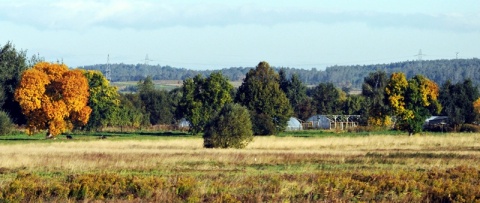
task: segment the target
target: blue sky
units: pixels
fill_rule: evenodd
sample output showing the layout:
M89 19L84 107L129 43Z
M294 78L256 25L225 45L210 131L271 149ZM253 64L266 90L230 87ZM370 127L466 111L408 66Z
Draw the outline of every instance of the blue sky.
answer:
M417 59L416 55L422 50L424 60L437 59L454 59L458 51L458 58L480 58L480 2L473 0L448 1L444 0L401 1L383 0L329 0L266 1L214 0L192 1L183 0L171 1L128 0L48 1L40 0L0 1L0 45L10 41L19 49L27 50L28 55L38 54L48 61L63 60L69 67L106 63L108 54L111 63L124 63L131 64L144 63L148 54L148 63L195 69L216 69L230 67L253 67L260 61L267 61L273 66L322 69L328 66L337 65L388 63Z

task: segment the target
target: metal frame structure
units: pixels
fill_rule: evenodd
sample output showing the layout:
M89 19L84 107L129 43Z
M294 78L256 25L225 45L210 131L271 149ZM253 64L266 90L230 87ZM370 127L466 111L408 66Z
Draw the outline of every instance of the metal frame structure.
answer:
M314 121L308 122L303 124L304 128L305 129L314 128L333 129L340 129L342 130L355 127L358 126L360 115L314 115L318 117L318 121L315 122L321 122L320 121L320 117L324 117L329 120L328 128L324 125L324 127L320 127L319 123L316 125L312 122Z

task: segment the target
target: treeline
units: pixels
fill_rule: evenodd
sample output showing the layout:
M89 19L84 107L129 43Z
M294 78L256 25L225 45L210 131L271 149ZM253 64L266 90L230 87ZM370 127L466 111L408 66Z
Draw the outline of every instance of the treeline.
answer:
M124 81L138 81L143 79L149 76L154 80L184 80L188 78L192 78L197 75L201 75L205 77L216 71L213 70L194 70L182 68L177 68L169 66L154 65L136 64L137 65L129 64L124 64L122 63L118 64L99 64L81 67L84 69L89 70L98 70L105 74L108 66L110 67L111 71L111 82ZM250 67L238 67L233 68L223 69L221 71L228 79L232 81L236 81L240 80L244 78L246 73L252 68Z
M328 67L324 70L318 70L314 68L310 70L285 67L272 67L277 72L283 68L289 78L292 74L297 74L300 80L307 85L316 85L322 82L329 82L338 87L353 88L357 89L361 88L364 79L369 73L381 70L389 74L396 72L403 72L409 78L419 74L431 79L438 84L442 84L449 80L454 83L462 81L466 79L471 79L475 85L479 85L480 77L480 59L475 58L471 59L434 60L422 61L409 61L386 64L363 65L343 66L334 66ZM206 77L216 70L193 70L182 68L176 68L169 66L137 64L136 65L120 63L122 64L101 64L86 66L82 68L89 70L99 70L104 74L108 65L111 70L111 81L138 81L150 75L153 80L183 80L194 77L199 74ZM218 70L231 81L239 81L243 79L248 71L255 67L232 67Z
M138 83L138 93L120 94L127 99L125 104L130 103L131 108L136 108L148 121L140 122L154 125L159 124L176 124L182 118L186 118L190 123L190 129L192 133L206 132L210 122L216 118L223 107L230 103L239 104L247 109L252 123L253 133L257 135L266 135L275 134L285 129L286 122L291 115L305 121L315 115L359 115L360 130L375 130L379 128L393 128L413 134L422 131L426 119L433 115L448 117L449 122L442 125L433 126L428 130L449 131L480 131L478 124L480 112L480 95L478 89L469 78L455 84L448 81L440 85L422 75L416 75L410 78L401 72L389 74L383 71L370 72L367 76L363 78L361 94L357 95L348 94L330 82L322 83L312 87L308 87L300 81L297 73L288 78L284 68L277 73L265 62L261 62L255 69L251 69L246 75L241 86L235 89L228 83L228 79L219 72L215 72L205 78L201 75L185 79L182 87L169 92L154 89L152 78L148 77ZM214 129L222 128L235 129L239 126L231 124L240 118L238 114ZM224 119L229 116L219 116Z
M181 119L186 118L190 123L190 133L204 133L206 140L231 136L233 130L238 135L272 135L284 130L291 115L305 121L313 115L360 115L359 123L363 126L374 127L396 128L413 134L421 131L426 118L432 115L447 116L451 121L442 126L456 131L468 127L467 131L477 131L479 121L480 107L479 91L473 80L467 79L457 82L448 80L439 84L430 78L420 74L414 75L400 71L389 74L384 70L370 70L361 81L361 94L350 94L332 82L321 82L310 87L301 80L300 73L288 74L293 69L283 68L277 71L266 62L261 62L254 68L248 70L240 87L235 88L229 83L229 79L220 71L214 71L206 77L200 74L184 79L182 87L169 91L155 89L152 76L140 79L137 85L137 92L126 94L119 94L100 71L88 71L77 69L70 71L65 64L36 63L32 68L23 51L17 51L10 43L1 48L0 54L1 96L0 124L13 122L18 125L26 124L33 131L46 129L48 134L55 135L73 129L96 131L108 126L135 127L158 125L177 125ZM223 141L231 144L235 137ZM243 141L236 146L240 147L246 145ZM205 142L206 146L218 147L212 144ZM233 124L241 119L240 124ZM333 69L327 69L326 73Z

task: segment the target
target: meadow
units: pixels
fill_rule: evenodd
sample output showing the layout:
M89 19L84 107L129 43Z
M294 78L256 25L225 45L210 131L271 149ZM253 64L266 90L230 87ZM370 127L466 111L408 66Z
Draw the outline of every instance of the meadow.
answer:
M161 90L165 90L170 91L183 85L183 81L181 80L154 80L155 89ZM118 82L113 82L111 83L112 85L117 87L119 91L125 91L127 87L135 87L138 85L138 81L116 81ZM242 83L242 81L229 81L232 86L238 88Z
M280 136L257 137L244 149L203 149L203 138L180 133L108 134L107 139L99 139L99 135L75 135L72 141L60 136L57 140L46 140L40 135L30 137L23 135L0 137L0 202L35 202L42 201L55 202L98 201L117 202L121 201L142 202L315 202L323 201L332 202L370 201L383 202L480 202L480 134L467 133L427 134L413 136L390 134L349 134L317 132L284 133Z
M154 82L153 80L156 89L169 91L179 87L183 84L183 81L181 80L155 80ZM123 91L128 87L135 87L137 86L139 81L119 81L115 82L112 82L111 85L117 87L119 91Z

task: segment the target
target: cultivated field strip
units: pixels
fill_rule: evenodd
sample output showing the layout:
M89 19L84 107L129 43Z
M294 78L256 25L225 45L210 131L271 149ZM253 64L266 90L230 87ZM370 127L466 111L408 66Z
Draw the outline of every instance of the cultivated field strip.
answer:
M399 136L386 135L342 137L258 137L245 149L203 149L203 139L196 137L161 137L121 139L113 137L103 140L86 137L74 140L35 140L26 142L6 141L0 144L0 202L157 202L435 202L480 202L480 134L449 134L447 135Z

